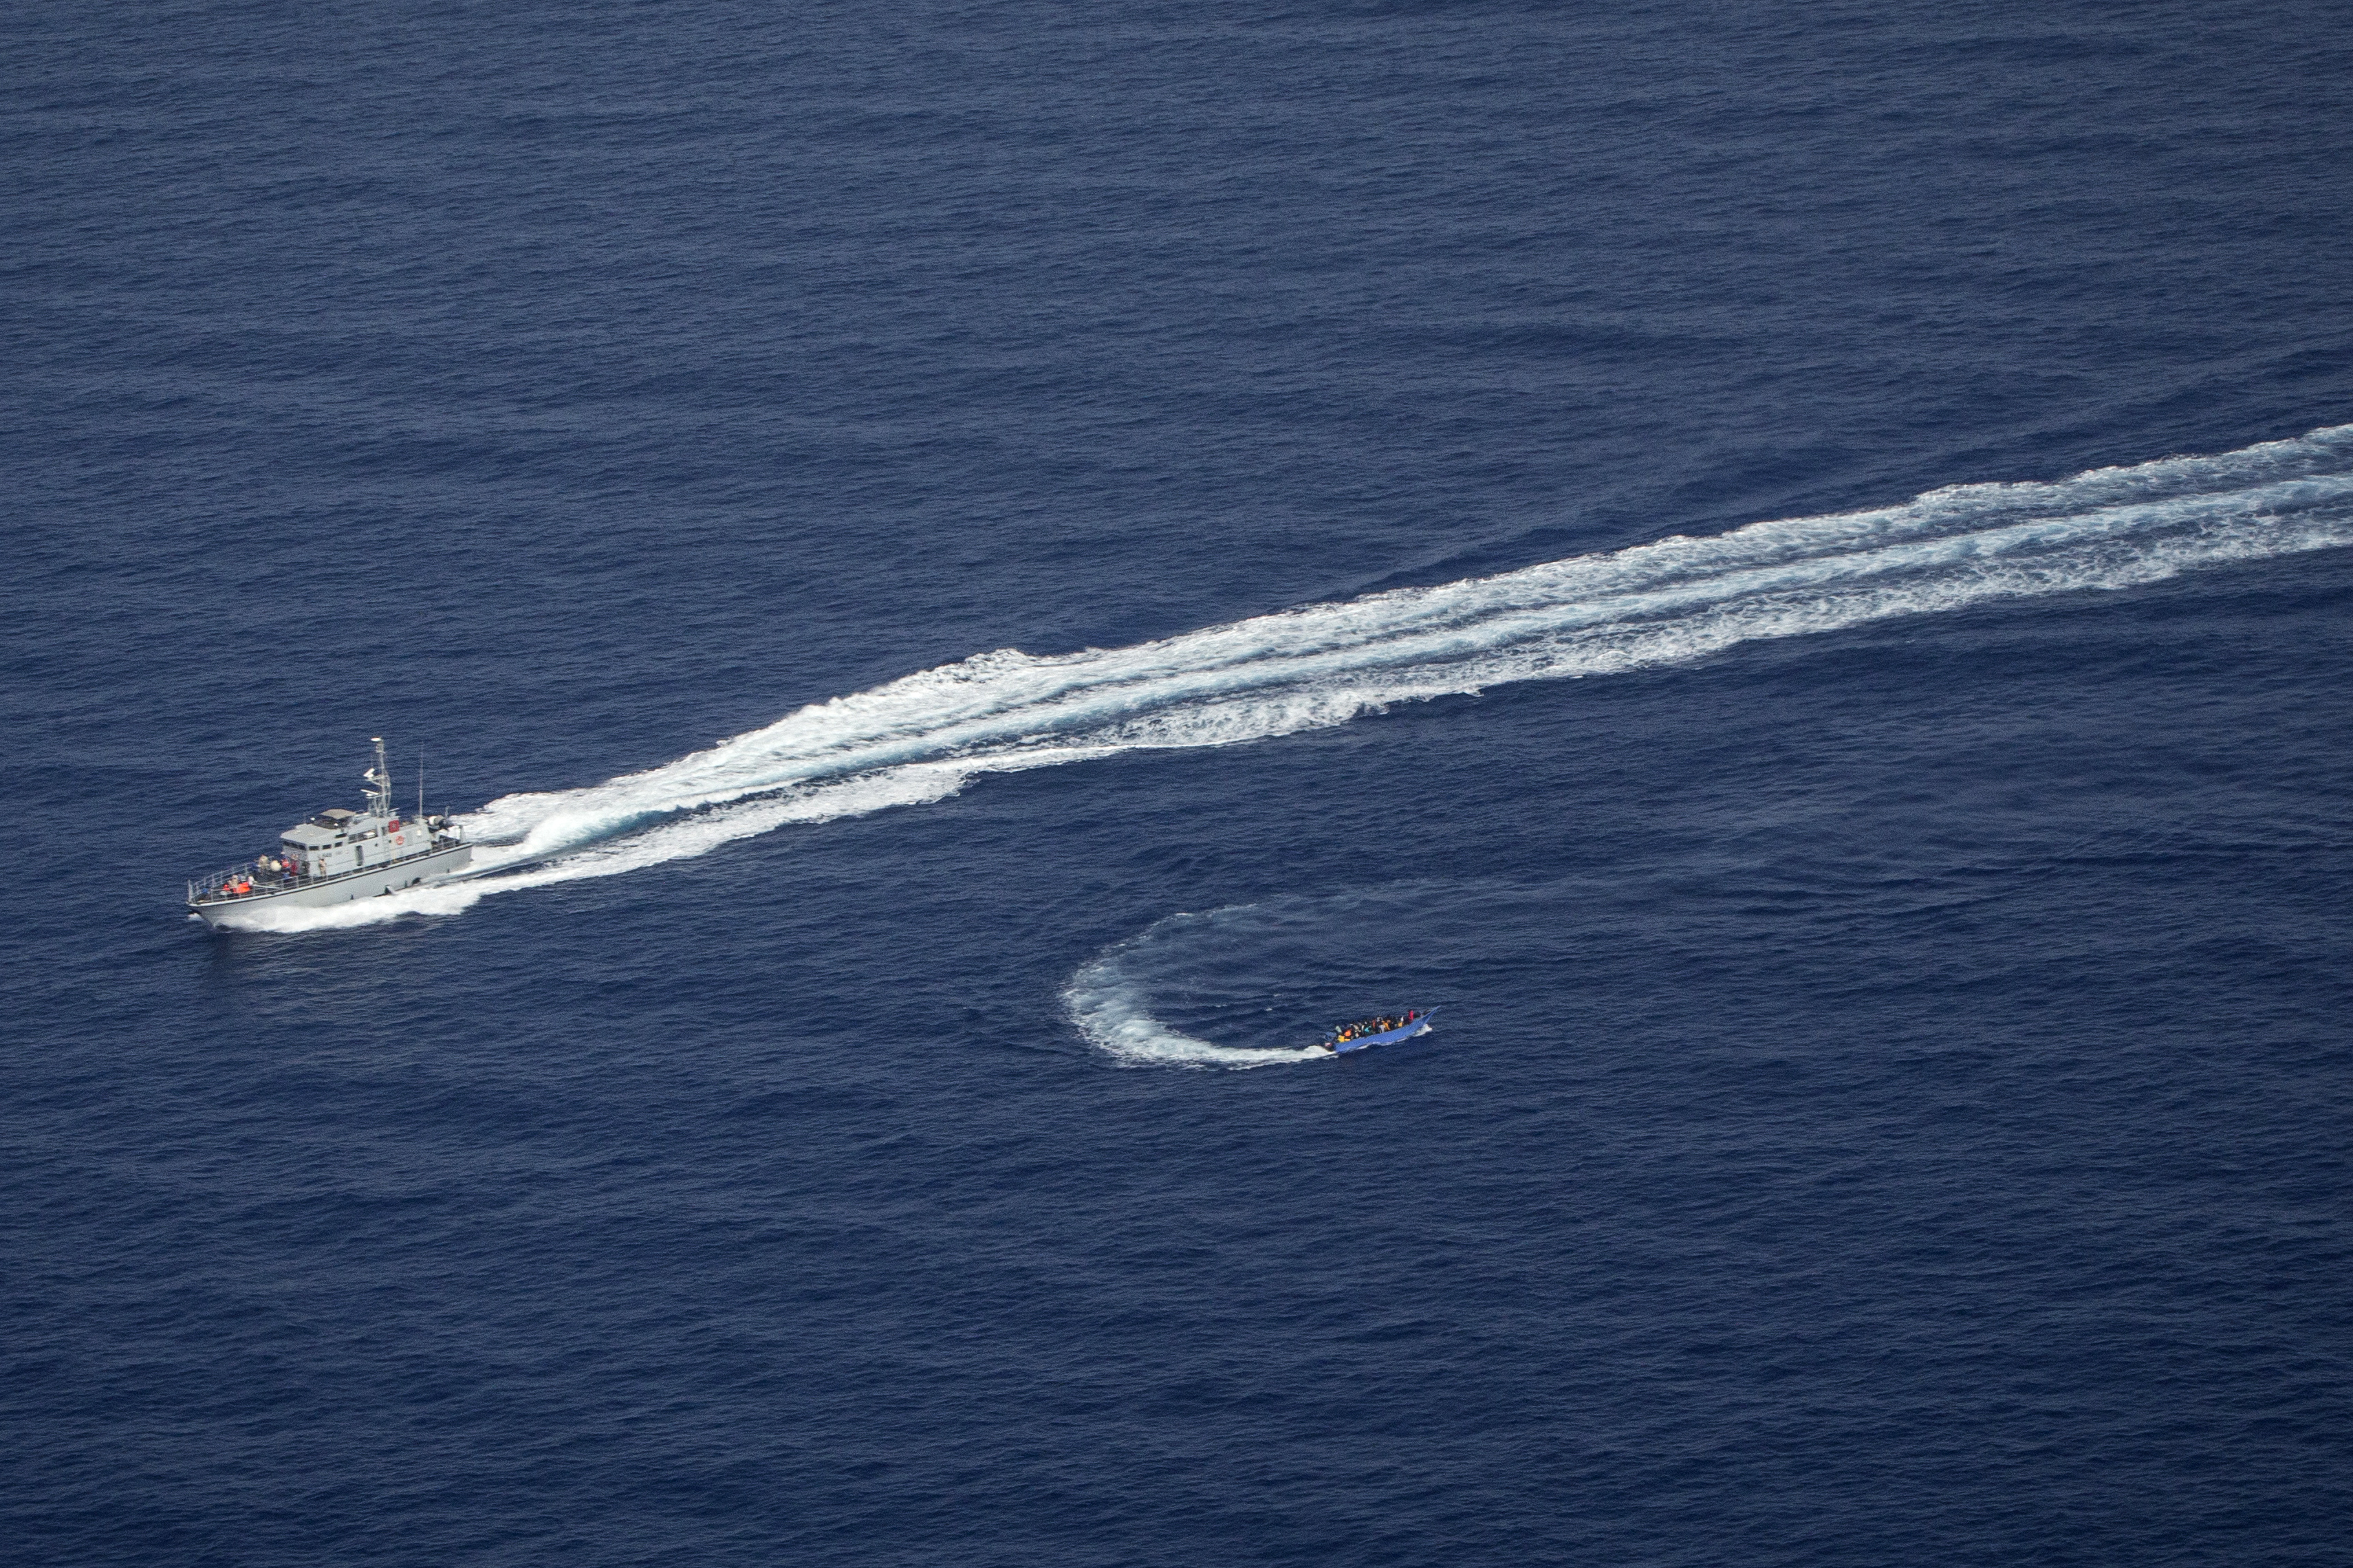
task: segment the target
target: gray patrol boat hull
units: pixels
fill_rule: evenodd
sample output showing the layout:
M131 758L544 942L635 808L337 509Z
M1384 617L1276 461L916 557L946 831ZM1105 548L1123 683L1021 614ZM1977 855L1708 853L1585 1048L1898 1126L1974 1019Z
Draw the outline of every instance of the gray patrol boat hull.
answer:
M321 879L307 879L290 887L269 888L257 882L251 894L201 898L190 900L189 908L215 929L265 910L332 906L441 880L470 863L470 847L462 844L435 849L387 864Z

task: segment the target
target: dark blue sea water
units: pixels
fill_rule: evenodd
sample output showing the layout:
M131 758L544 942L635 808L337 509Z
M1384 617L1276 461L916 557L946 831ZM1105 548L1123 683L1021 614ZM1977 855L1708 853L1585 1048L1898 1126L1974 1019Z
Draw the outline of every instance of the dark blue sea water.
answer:
M0 471L5 471L6 1047L0 1054L0 1510L11 1563L2345 1563L2353 1561L2353 50L2336 6L1496 5L745 6L26 5L0 17ZM271 929L211 933L182 910L183 881L357 794L372 734L473 828L485 878ZM1335 1061L1301 1049L1336 1020L1440 1005L1429 1037Z

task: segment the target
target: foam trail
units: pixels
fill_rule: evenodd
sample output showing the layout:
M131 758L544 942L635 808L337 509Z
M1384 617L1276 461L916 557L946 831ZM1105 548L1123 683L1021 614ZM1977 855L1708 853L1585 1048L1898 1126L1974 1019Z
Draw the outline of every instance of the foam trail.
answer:
M1483 577L1308 605L1125 647L1040 658L1001 649L815 705L666 765L581 789L506 795L466 819L484 875L461 884L276 918L280 930L462 909L490 892L619 872L691 856L769 828L944 798L971 777L1143 749L1224 745L1336 724L1397 702L1467 693L1510 681L1595 675L1698 658L1751 639L1803 635L2012 597L2144 584L2200 566L2353 543L2353 425L2227 453L2099 469L2057 482L1955 486L1885 509L1760 522L1713 538L1682 538Z
M1090 1041L1115 1059L1131 1066L1172 1065L1204 1068L1245 1068L1339 1058L1315 1046L1252 1048L1222 1046L1185 1034L1155 1016L1149 1009L1144 984L1127 973L1125 961L1170 922L1164 921L1140 937L1113 947L1082 967L1068 983L1062 999L1070 1016Z

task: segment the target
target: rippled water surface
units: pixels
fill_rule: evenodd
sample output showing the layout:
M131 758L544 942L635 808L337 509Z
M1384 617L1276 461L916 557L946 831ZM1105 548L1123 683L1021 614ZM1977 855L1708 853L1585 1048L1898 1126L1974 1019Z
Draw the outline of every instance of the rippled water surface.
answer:
M1702 6L1327 5L1237 18L1150 6L753 10L694 4L632 10L47 9L0 19L9 616L3 786L20 880L0 1082L7 1533L27 1563L2341 1563L2353 1476L2347 764L2353 689L2353 53L2327 9L1835 7L1756 16ZM209 933L181 910L182 881L356 794L372 734L470 829L480 874L459 884ZM1336 1021L1437 1005L1428 1037L1338 1059L1310 1047Z

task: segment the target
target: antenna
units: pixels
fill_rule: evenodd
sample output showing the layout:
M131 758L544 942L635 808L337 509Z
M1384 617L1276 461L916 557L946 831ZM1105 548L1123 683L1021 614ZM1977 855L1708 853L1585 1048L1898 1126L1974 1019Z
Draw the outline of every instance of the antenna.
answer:
M418 760L418 804L417 816L420 823L426 819L425 765L424 754L420 749Z
M385 758L385 743L382 737L371 737L375 750L375 765L365 777L372 787L368 793L371 812L387 817L392 814L391 796L391 784Z

